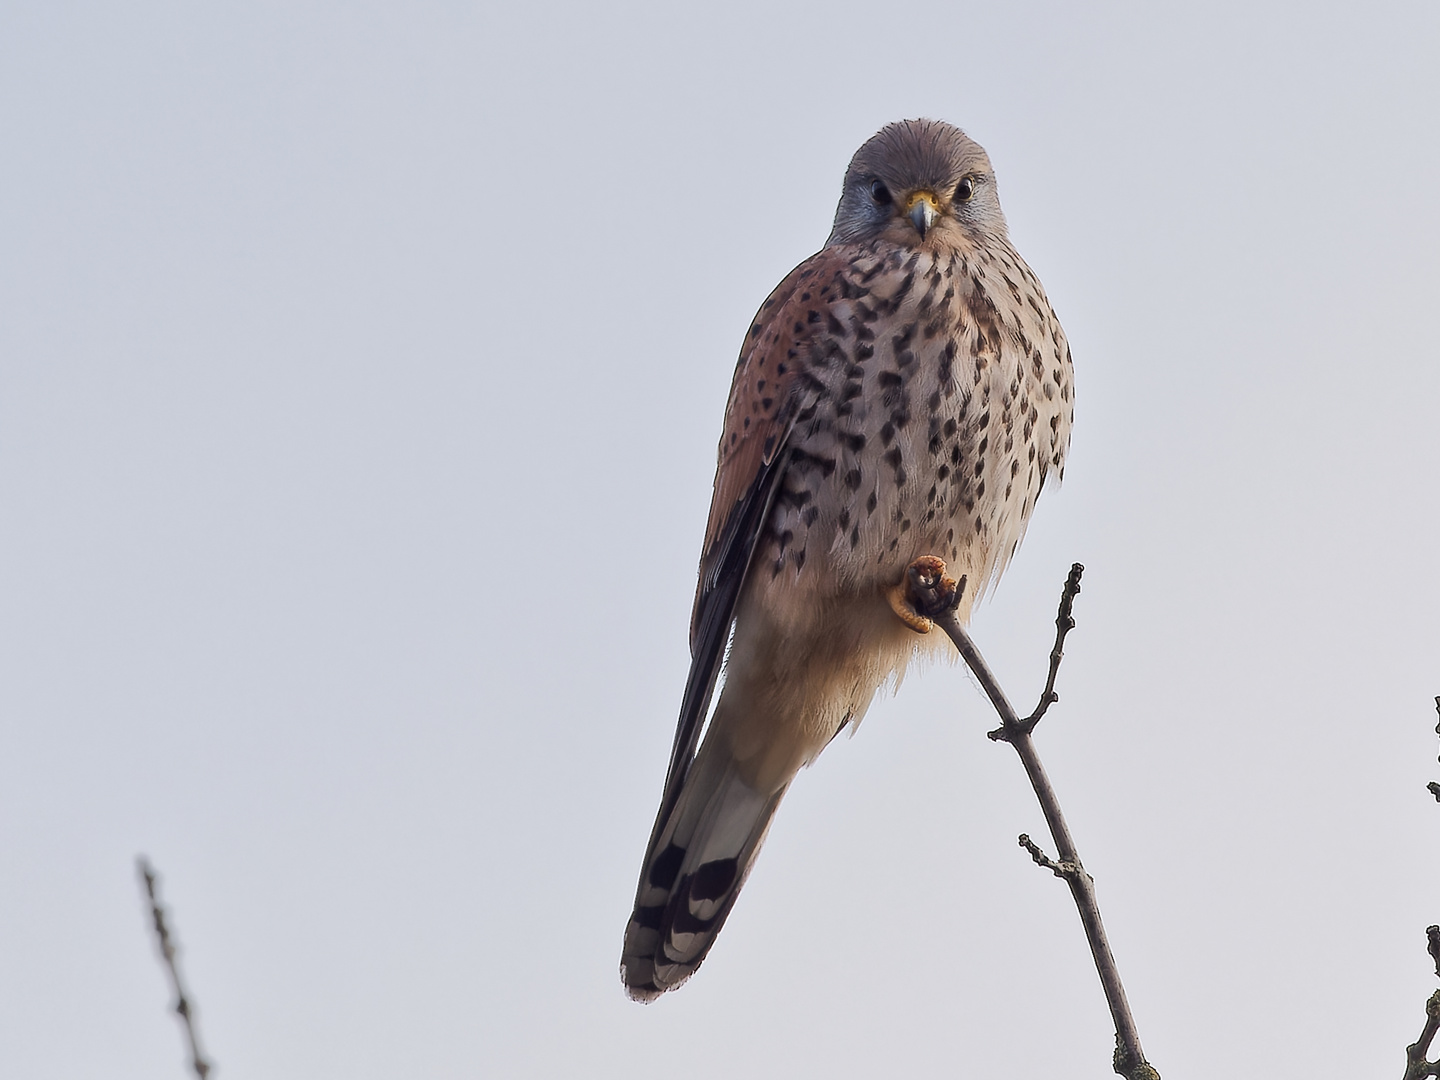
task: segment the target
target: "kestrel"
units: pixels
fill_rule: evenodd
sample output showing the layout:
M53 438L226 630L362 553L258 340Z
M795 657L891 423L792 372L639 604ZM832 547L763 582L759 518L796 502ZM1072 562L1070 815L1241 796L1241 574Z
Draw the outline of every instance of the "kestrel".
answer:
M881 685L899 680L913 657L949 644L898 593L912 559L936 554L971 584L961 597L961 618L1014 554L1047 476L1061 476L1072 426L1071 350L1037 278L1009 242L989 158L980 146L947 122L919 120L891 123L860 147L847 169L832 231L823 249L793 270L764 302L744 339L727 407L691 625L691 662L663 795L645 857L621 958L622 979L630 997L647 1002L684 982L702 963L738 895L789 783L843 728L858 724ZM729 642L726 678L707 729L704 722Z

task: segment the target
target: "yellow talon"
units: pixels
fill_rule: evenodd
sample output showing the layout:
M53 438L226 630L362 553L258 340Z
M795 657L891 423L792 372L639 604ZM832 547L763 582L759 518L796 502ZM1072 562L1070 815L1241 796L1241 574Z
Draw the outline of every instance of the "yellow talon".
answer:
M894 613L911 629L918 633L929 633L933 628L933 620L918 613L911 604L908 598L908 582L902 582L887 590L887 598Z

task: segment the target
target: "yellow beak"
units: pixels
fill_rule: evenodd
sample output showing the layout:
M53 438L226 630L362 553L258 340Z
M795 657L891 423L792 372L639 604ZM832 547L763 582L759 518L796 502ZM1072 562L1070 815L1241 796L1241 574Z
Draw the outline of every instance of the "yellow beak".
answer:
M907 215L922 239L933 223L939 212L938 200L932 192L921 190L911 195L906 207Z

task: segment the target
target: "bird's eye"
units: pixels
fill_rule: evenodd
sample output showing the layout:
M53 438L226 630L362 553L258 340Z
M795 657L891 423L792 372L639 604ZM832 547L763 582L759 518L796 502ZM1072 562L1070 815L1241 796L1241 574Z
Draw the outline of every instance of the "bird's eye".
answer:
M959 202L966 202L970 200L974 193L974 183L971 178L967 177L961 180L957 186L954 197L954 201Z
M892 196L885 184L881 181L877 179L871 182L870 187L870 193L874 201L880 205L889 205L892 201Z

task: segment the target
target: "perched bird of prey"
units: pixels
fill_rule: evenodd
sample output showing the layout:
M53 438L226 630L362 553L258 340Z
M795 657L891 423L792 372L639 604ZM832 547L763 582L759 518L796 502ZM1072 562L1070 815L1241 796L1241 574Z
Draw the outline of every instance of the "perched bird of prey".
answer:
M1072 425L1072 363L1066 339L1038 280L1010 243L990 161L981 147L951 124L921 119L890 124L863 144L848 166L832 231L823 249L791 271L759 309L742 346L726 411L691 628L691 663L662 799L646 853L622 951L621 976L630 997L647 1002L684 982L702 964L737 896L790 781L846 726L858 723L881 685L900 678L918 652L949 645L899 592L911 560L933 554L970 582L958 609L961 618L1014 554L1046 478L1062 473ZM729 642L725 681L707 728L704 721Z

